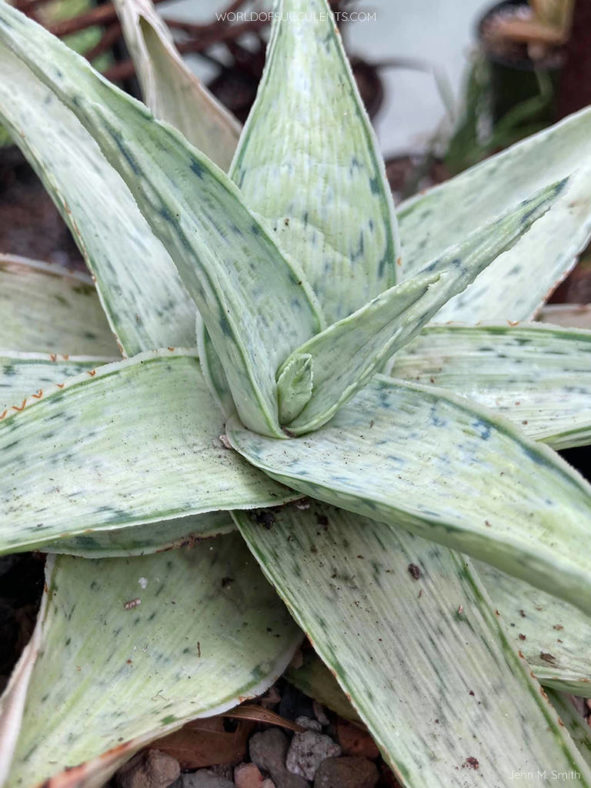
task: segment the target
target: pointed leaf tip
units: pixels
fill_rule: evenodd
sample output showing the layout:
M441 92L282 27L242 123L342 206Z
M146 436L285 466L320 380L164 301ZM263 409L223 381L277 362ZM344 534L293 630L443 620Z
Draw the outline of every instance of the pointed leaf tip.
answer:
M296 353L288 359L287 363L282 366L278 379L279 416L281 424L288 424L299 415L312 396L313 382L313 356L308 353Z
M173 125L193 144L223 169L228 170L240 135L240 124L207 89L185 63L176 48L170 32L150 0L115 0L115 5L127 46L131 54L142 89L143 98L156 117Z
M587 245L591 232L591 107L585 109L493 156L458 176L402 204L397 210L403 250L402 278L410 277L430 260L497 216L504 210L544 185L568 176L569 181L551 210L513 248L502 255L463 293L446 305L438 318L439 322L455 321L473 324L485 320L530 320L546 299L548 294L574 265L579 254Z
M396 220L384 165L373 130L362 101L327 0L281 0L276 7L266 64L256 100L238 146L231 172L249 207L270 221L282 249L300 263L320 302L329 324L344 318L396 283L396 260L399 254Z

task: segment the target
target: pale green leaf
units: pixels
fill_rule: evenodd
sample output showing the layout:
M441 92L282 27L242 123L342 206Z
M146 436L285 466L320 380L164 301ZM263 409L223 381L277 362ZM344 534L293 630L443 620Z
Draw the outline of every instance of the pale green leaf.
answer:
M318 296L329 324L345 317L395 283L398 240L390 190L386 180L384 166L368 116L365 111L329 6L325 0L282 0L278 3L264 73L256 100L244 130L231 171L250 209L269 219L282 249L300 263Z
M580 712L575 706L573 698L551 690L548 694L550 701L556 710L582 756L591 768L591 727L589 722L589 718L585 719ZM564 781L573 778L566 775L563 777L556 777Z
M153 230L171 254L186 287L196 303L228 380L242 422L264 434L283 435L279 425L275 372L287 355L317 331L321 321L312 300L313 294L299 270L283 256L266 228L248 211L238 190L219 169L189 144L175 129L155 121L147 109L98 75L87 62L31 20L5 4L0 5L0 41L35 72L40 79L75 112L128 185Z
M469 562L448 550L395 528L313 502L303 511L301 504L276 510L267 529L243 512L234 516L261 566L351 700L401 783L406 786L510 786L513 771L548 768L581 772L581 784L591 784L591 772L560 725L557 716L509 640Z
M189 352L160 351L143 354L126 361L97 368L46 391L40 399L27 399L21 412L10 412L0 423L0 553L51 544L52 551L56 549L55 539L222 510L270 505L292 498L294 494L270 480L222 445L223 419L205 386L196 356Z
M544 685L579 695L591 697L591 618L570 604L503 573L488 564L477 562L476 567L494 603L502 613L509 635L515 646L521 650L539 681Z
M102 785L121 761L146 744L190 720L219 713L260 692L283 672L302 636L236 533L183 550L141 558L88 561L63 556L48 564L47 605L39 623L41 647L33 668L8 786L33 786L74 766L68 774L69 784Z
M0 119L12 132L15 141L38 174L61 213L97 282L99 296L111 326L127 354L168 346L193 346L195 307L180 281L177 271L161 243L155 238L123 181L106 160L89 134L72 113L38 79L29 69L4 46L0 46ZM17 347L24 349L70 352L67 347L52 348L39 344L32 347ZM99 319L92 316L96 308L88 303L90 332ZM74 352L88 352L87 348L75 347ZM33 56L35 47L31 42L28 49ZM2 12L10 6L2 2Z
M67 378L94 370L98 366L113 359L63 356L55 354L43 354L0 351L0 417L5 418L12 412L20 412L23 400L28 397L33 401L43 398L44 390L62 382Z
M168 122L176 128L192 143L223 169L228 170L240 135L240 125L203 85L184 62L177 50L168 29L150 0L114 0L128 49L133 59L145 102L157 118Z
M413 198L399 207L398 214L402 247L402 276L407 279L431 259L464 238L475 229L487 223L530 194L559 179L570 176L567 187L553 208L509 251L500 256L463 294L457 297L439 313L438 322L452 320L472 323L481 320L530 320L552 289L576 263L577 256L585 247L591 234L591 109L586 109L525 140L422 195Z
M587 304L551 304L543 307L537 315L536 320L546 323L567 327L587 329L591 329L591 305Z
M390 523L477 557L568 601L591 614L591 577L586 549L591 535L591 486L550 448L527 439L512 423L486 408L444 391L376 376L372 382L337 413L331 422L313 434L281 442L251 433L232 418L227 426L232 445L252 463L276 479L305 494L386 523Z
M283 366L284 371L296 359L310 355L313 374L313 388L311 396L297 417L287 424L291 433L302 434L319 428L372 377L388 356L407 343L452 296L461 291L506 248L517 241L528 228L547 211L563 189L564 183L558 183L543 191L489 226L472 234L462 243L450 249L420 271L418 275L386 291L353 314L313 337L289 357Z
M0 348L24 351L41 351L56 353L119 356L115 341L107 323L90 277L82 273L69 270L58 265L29 260L18 256L0 254Z
M591 332L530 324L512 327L505 325L469 327L459 326L432 326L425 329L411 344L404 347L394 358L391 373L395 377L447 389L502 413L518 424L526 435L560 449L591 443Z

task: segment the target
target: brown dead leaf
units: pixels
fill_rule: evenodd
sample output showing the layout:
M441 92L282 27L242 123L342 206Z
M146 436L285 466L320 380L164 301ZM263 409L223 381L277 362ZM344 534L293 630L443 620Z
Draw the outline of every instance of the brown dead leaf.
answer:
M236 721L236 729L228 732L224 727L224 716L220 716L195 720L189 723L179 730L154 742L150 746L168 754L177 759L183 769L200 768L216 765L237 764L246 757L248 739L256 723L248 719L240 719Z
M291 721L284 718L272 711L261 706L253 704L244 704L224 713L223 716L235 719L243 719L268 724L274 725L288 729L297 733L305 732L305 728Z

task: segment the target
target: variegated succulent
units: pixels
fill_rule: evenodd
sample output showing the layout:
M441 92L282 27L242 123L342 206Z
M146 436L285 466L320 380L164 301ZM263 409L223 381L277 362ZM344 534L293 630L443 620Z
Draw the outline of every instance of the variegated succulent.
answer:
M591 332L529 322L557 281L566 275L591 235L591 111L582 112L401 206L395 217L380 155L325 0L280 0L272 28L266 69L252 113L242 133L186 69L148 0L119 0L120 15L151 111L101 78L84 60L5 2L0 3L0 118L42 179L69 226L95 279L5 255L0 261L1 422L0 549L3 553L35 549L51 553L39 623L3 696L0 723L0 774L8 786L100 786L134 751L195 717L212 715L264 690L285 670L305 631L404 786L507 786L544 771L591 785L590 738L559 692L591 696L591 487L554 450L587 444L591 437ZM318 663L309 662L291 679L330 693ZM563 722L538 681L552 688Z

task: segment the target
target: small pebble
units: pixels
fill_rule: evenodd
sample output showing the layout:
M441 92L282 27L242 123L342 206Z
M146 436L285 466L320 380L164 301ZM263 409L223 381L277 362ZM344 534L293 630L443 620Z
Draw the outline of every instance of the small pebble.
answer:
M251 760L262 770L269 773L274 784L279 788L308 788L308 784L303 778L288 771L285 764L289 744L287 736L278 728L271 728L265 731L254 734L249 741L249 752Z
M305 716L298 716L295 721L295 723L308 730L316 731L318 732L322 730L322 726L319 721Z
M180 767L176 759L165 753L154 749L140 752L120 769L116 774L115 781L119 788L166 788L176 781L180 774Z
M176 788L235 788L234 783L226 778L216 774L208 769L201 769L196 772L187 774L183 774Z
M314 714L319 723L323 726L327 726L331 723L328 717L323 706L314 700L313 705Z
M294 735L287 754L286 763L287 769L294 774L299 775L309 780L313 780L319 766L324 760L341 754L341 748L329 736L310 730L303 733Z
M234 768L234 781L236 788L261 788L264 779L258 767L253 763L243 763Z
M374 788L379 779L379 773L375 764L365 758L347 757L329 758L321 763L317 771L314 782L314 788Z

